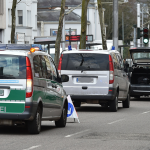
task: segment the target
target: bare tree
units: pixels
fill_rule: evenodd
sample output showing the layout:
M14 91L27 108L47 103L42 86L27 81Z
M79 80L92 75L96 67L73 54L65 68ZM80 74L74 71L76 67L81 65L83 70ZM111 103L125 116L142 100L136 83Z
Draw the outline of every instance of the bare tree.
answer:
M107 50L107 46L106 39L105 29L104 18L102 5L101 0L97 0L98 9L99 15L100 24L101 32L102 42L104 51L105 50Z
M11 35L11 43L15 43L15 31L16 21L16 17L15 13L16 11L17 0L13 0L12 7L12 22Z
M61 3L61 8L59 20L59 23L57 35L55 46L55 56L54 61L57 68L58 66L59 59L60 49L60 44L62 36L63 21L63 20L65 13L65 4L66 0L62 0Z
M18 0L20 1L18 3L17 0L13 0L12 5L12 22L11 35L11 43L15 43L15 34L16 20L16 14L15 11L16 13L16 8L17 4L22 0Z
M82 9L81 24L81 29L80 44L80 49L86 49L86 37L87 23L87 10L88 4L90 0L82 0Z

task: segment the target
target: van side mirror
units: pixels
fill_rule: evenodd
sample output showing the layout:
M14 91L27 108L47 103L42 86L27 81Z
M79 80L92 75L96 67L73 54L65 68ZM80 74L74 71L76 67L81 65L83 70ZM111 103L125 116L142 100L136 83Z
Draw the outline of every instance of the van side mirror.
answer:
M61 81L64 82L68 82L69 80L69 76L67 75L61 75Z

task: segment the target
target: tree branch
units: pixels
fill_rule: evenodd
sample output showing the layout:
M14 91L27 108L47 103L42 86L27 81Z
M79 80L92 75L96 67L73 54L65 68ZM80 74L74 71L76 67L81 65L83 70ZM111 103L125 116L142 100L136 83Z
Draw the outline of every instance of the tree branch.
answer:
M17 4L21 2L21 0L18 1L20 2L17 2Z

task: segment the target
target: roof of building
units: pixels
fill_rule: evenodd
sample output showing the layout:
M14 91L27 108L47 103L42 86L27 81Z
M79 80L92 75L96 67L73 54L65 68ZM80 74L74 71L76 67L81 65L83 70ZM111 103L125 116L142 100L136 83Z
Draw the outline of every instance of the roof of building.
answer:
M49 22L53 22L57 21L58 22L59 21L60 11L56 11L52 10L54 11L38 11L38 15L37 20L40 21ZM75 13L73 12L72 12L67 15L65 15L65 19L66 21L70 21L81 22L81 17ZM89 24L89 21L88 22Z
M38 0L38 9L40 9L44 8L44 9L52 7L60 7L61 5L61 0ZM66 0L66 1L65 5L69 7L75 7L81 4L82 2L82 0ZM89 6L93 6L94 5L89 3ZM90 0L90 2L94 2L94 0Z

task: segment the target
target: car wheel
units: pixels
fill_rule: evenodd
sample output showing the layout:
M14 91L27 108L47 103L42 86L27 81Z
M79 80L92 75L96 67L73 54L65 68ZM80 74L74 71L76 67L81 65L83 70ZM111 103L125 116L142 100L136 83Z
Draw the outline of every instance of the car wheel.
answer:
M40 107L38 107L36 114L33 120L32 121L28 121L27 125L28 127L28 132L32 134L39 134L41 130L41 121L42 115Z
M57 127L65 127L66 126L67 118L67 107L64 106L63 110L62 111L61 118L57 121L55 121L56 128Z
M73 103L75 107L80 107L81 106L81 102L79 102L76 101L74 102Z
M114 100L110 102L109 107L111 112L117 112L118 108L118 95L117 93Z
M124 101L122 101L123 108L129 108L130 106L130 95L128 93L126 100Z

